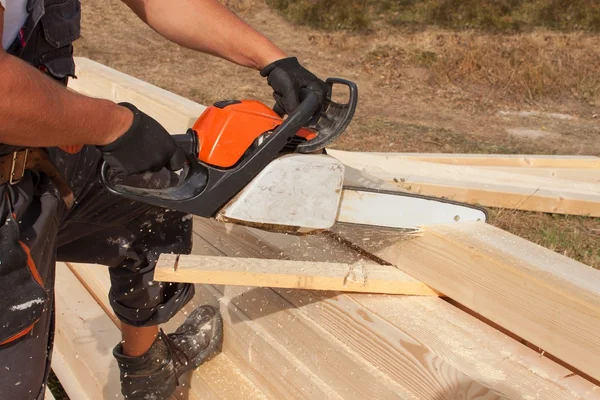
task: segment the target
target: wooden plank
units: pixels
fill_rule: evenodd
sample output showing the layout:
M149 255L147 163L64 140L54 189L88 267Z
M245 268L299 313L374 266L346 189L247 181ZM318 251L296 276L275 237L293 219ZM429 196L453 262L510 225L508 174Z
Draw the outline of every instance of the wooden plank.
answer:
M472 398L474 385L479 387L481 398L539 398L550 399L591 398L600 399L600 391L594 391L594 385L487 325L436 297L406 296L388 296L364 294L347 295L318 291L276 289L277 293L347 346L352 351L372 364L414 396L422 398ZM202 232L204 238L225 253L240 256L292 258L302 260L342 260L346 262L360 258L360 254L329 236L315 235L300 237L273 233L197 219L194 228L196 232ZM381 235L381 240L373 233L367 243L372 243L374 247L388 247L387 235ZM280 340L287 340L288 335L280 334Z
M584 182L596 184L600 184L600 168L589 168L585 169L577 168L540 168L518 167L494 167L482 166L478 169L485 170L493 170L508 173L522 174L562 180L566 180Z
M568 194L557 191L548 191L533 189L527 193L511 193L503 190L513 190L509 188L490 191L486 189L478 189L467 187L446 186L442 184L412 183L401 186L420 194L462 202L490 207L570 215L577 215L591 217L600 217L600 196L583 194L572 197Z
M58 377L60 376L65 377L65 381L60 383L71 399L86 399L87 395L85 390L77 380L72 375L69 364L70 358L67 361L60 350L56 348L56 339L55 341L52 362L52 369Z
M236 286L227 286L215 293L219 299L224 314L230 314L228 326L229 331L238 331L242 322L251 326L252 330L263 335L268 335L273 339L265 344L255 340L249 350L247 344L242 343L243 355L250 351L253 368L263 381L268 380L270 385L284 398L322 398L359 399L370 398L389 399L408 398L409 393L403 386L392 380L373 365L349 348L346 343L331 335L322 327L272 290L265 288L247 288ZM272 362L254 365L255 360L264 359L265 355L273 355L275 349L282 355L279 362ZM285 376L280 379L272 379L276 374L283 372ZM423 389L422 393L431 393L430 389Z
M449 153L400 153L372 152L367 154L389 157L394 157L400 159L455 165L480 166L513 167L542 168L600 168L600 158L595 156L575 155L535 155L491 154L471 154Z
M173 134L185 133L193 124L207 107L136 78L113 69L89 59L75 56L75 61L78 79L69 79L69 87L78 92L90 96L107 99L116 102L129 101L141 110L150 115L163 125L167 131Z
M327 339L324 332L311 321L302 318L291 304L274 295L272 289L197 285L193 305L209 303L221 307L226 322L224 352L240 366L252 381L272 398L338 398L337 392L345 393L344 398L353 398L373 395L377 398L404 398L403 389L384 379L371 367L347 355L347 348L332 338ZM214 243L229 247L234 254L241 250L229 237L221 236L208 225L206 231L212 237L210 242L195 236L193 253L201 253L208 250L210 255L218 251ZM302 342L295 345L288 338L296 334ZM345 366L346 376L338 378L340 366ZM252 245L239 241L249 252ZM394 388L391 392L387 389L390 385ZM363 376L357 383L356 376ZM319 377L313 374L319 370ZM274 344L280 342L282 346Z
M56 263L56 317L55 352L58 356L53 368L57 376L71 398L94 399L102 398L117 399L122 398L118 367L112 355L113 348L121 339L119 331L110 319L64 263Z
M415 372L415 357L403 349L402 343L409 343L411 339L402 335L395 327L388 325L384 320L376 320L375 325L382 331L371 335L363 328L371 316L367 311L359 308L352 310L340 310L336 317L327 324L321 326L326 332L339 340L360 358L374 366L402 388L403 398L409 398L417 394L423 398L435 398L437 394L450 392L458 396L461 392L465 398L470 398L469 388L491 398L498 398L494 391L473 381L468 377L432 354L425 353L422 360L428 360L433 357L432 363L437 366L435 370L431 370L429 361ZM233 298L247 301L237 304L254 321L263 321L274 316L271 310L288 309L293 314L292 322L301 317L298 313L310 309L314 311L304 315L314 320L313 312L322 313L328 305L324 303L325 299L334 306L341 297L329 292L322 292L287 290L277 290L278 294L299 308L295 309L283 302L279 308L275 305L283 300L271 297L268 289L253 289L248 292L240 288L226 287L222 300ZM205 221L198 219L196 227L206 223L205 231L214 245L235 255L243 249L248 253L268 251L271 257L281 253L278 251L270 252L268 243L259 241L244 228L233 226L226 228L212 221ZM286 343L286 349L313 348L317 344L294 345L294 341L307 337L308 333L289 325L290 318L285 318L269 329ZM335 362L337 381L343 381L357 376L346 363ZM316 358L326 365L334 361L331 355L322 360L321 354L332 354L326 347L320 351L313 350L312 359ZM316 340L308 343L316 343L320 346L328 335L323 331ZM313 253L311 247L298 247L297 251L308 255ZM264 370L268 373L273 366L261 365ZM236 241L238 232L247 240ZM299 298L294 298L293 293L301 293ZM330 329L331 324L338 327L334 330ZM325 367L313 367L320 371ZM385 398L380 395L369 398ZM411 388L407 393L406 384ZM441 375L435 371L444 371Z
M227 356L221 354L213 359L208 363L201 365L192 376L189 393L185 396L179 395L179 399L236 399L231 387L235 388L240 393L244 393L248 396L243 398L261 399L266 398L245 376L239 368L235 367ZM79 280L85 283L85 286L90 293L101 305L113 322L118 323L118 320L109 304L108 293L110 286L110 280L107 267L99 265L74 263L68 263L69 267ZM174 331L183 321L197 303L193 302L185 306L182 311L161 327L167 332ZM202 239L198 238L193 246L202 246Z
M600 272L580 263L486 224L480 223L430 226L422 237L401 242L382 251L379 256L443 292L453 299L569 364L595 379L600 381L600 338L597 334L600 328Z
M411 278L407 279L407 275L395 267L360 261L354 264L323 262L303 262L287 260L233 257L161 254L155 272L155 279L164 282L183 282L207 284L319 290L331 290L349 292L420 295L438 295L436 292Z
M442 167L438 164L399 159L395 157L336 151L328 152L347 165L383 179L406 190L426 195L446 198L462 202L487 206L545 212L579 215L600 216L600 184L570 181L490 170L481 170L475 167L448 165Z
M511 188L516 192L520 189L529 189L534 188L550 190L558 185L561 191L578 194L597 194L600 186L596 184L583 182L575 182L551 178L535 177L527 175L504 172L491 169L483 170L477 167L448 165L441 166L435 163L398 159L394 157L380 156L375 156L368 153L333 151L327 151L330 155L337 158L345 164L389 181L393 181L397 183L408 183L421 180L426 183L433 183L446 181L451 182L465 182L465 186L470 182L474 183L483 182L487 185Z
M339 398L322 380L286 351L285 343L279 340L270 333L259 327L254 320L246 315L244 311L231 302L231 298L225 295L212 286L204 286L198 285L196 297L192 300L194 305L209 304L219 308L223 317L224 325L224 337L223 352L241 368L248 379L270 398L287 399L316 398ZM261 299L253 296L256 303L260 304Z
M201 373L194 372L191 385L196 394L200 395L199 399L204 400L210 400L212 395L215 399L224 400L236 400L243 399L264 400L269 399L253 385L244 374L225 354L221 353L208 363L201 366Z
M267 390L270 398L313 398L339 398L330 387L314 374L312 369L303 365L307 362L322 362L320 358L308 350L322 348L322 355L331 365L331 374L338 373L338 365L346 365L346 368L355 368L354 376L364 375L361 390L358 382L350 384L346 381L347 391L357 391L361 397L370 393L386 393L386 389L373 387L378 381L373 374L377 375L375 370L363 370L361 364L354 361L346 354L347 350L339 344L332 345L322 338L323 332L315 333L313 323L294 316L285 311L290 305L284 305L277 309L277 315L268 315L278 304L272 293L270 300L263 297L272 292L266 288L264 292L251 288L227 288L225 294L210 286L205 287L197 285L197 295L185 309L189 310L201 304L220 305L226 325L225 336L225 351L228 359L236 357L242 360L241 364L247 366L243 375L249 374L249 370L256 369L255 382ZM279 334L299 332L304 344L293 350L273 336L273 331ZM97 266L81 264L72 264L79 271L98 271ZM274 371L268 368L274 368L278 371L286 371L284 379L273 382ZM300 352L305 359L301 362L295 357L290 356L290 352ZM194 375L198 375L208 368L208 363L206 369L203 365ZM395 398L389 390L384 398ZM239 390L244 389L245 385L237 385ZM203 380L211 385L211 380L207 378ZM354 379L352 375L348 375L346 379ZM363 398L350 396L344 398ZM181 314L176 317L182 319Z

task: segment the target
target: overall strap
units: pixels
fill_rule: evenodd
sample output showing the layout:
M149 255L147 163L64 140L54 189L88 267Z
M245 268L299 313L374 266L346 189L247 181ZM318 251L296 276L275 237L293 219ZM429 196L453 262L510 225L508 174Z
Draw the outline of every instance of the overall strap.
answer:
M26 8L28 13L28 17L13 42L8 48L7 52L42 70L63 83L70 77L75 77L75 67L73 59L73 42L80 37L80 23L81 17L80 0L28 0Z
M27 0L26 9L28 15L22 27L19 31L16 38L7 50L8 53L20 58L22 57L25 48L35 29L39 23L45 12L44 0Z

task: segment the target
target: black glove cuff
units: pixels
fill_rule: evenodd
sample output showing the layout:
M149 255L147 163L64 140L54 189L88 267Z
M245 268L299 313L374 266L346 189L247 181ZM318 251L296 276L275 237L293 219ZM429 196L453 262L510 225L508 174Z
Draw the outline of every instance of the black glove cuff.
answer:
M118 149L128 142L130 138L138 129L141 123L142 119L142 113L132 104L126 102L122 102L117 105L127 108L132 112L134 116L132 124L128 130L122 135L114 141L106 145L102 146L97 146L101 151L106 152L110 152L114 151Z
M277 60L266 66L260 71L260 76L264 77L268 76L275 68L280 67L293 67L297 68L301 67L297 58L298 57L289 57Z

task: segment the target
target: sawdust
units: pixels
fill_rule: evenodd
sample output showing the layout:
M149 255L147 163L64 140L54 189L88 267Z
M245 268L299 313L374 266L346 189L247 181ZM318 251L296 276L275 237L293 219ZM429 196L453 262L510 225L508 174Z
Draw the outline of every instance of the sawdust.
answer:
M368 278L364 262L361 260L357 262L348 266L348 270L345 275L343 279L343 285L346 286L349 281L358 283L364 286L367 284L367 280Z
M21 311L30 308L36 304L44 304L45 300L42 298L37 298L39 299L34 299L24 303L17 305L11 306L10 310L13 311Z

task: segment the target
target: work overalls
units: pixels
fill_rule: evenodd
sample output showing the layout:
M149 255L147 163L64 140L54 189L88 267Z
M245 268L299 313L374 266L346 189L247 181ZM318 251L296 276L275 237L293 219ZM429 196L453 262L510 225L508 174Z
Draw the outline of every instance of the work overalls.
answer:
M190 253L192 243L192 220L185 214L126 200L111 194L99 184L98 171L101 154L93 145L79 148L45 148L59 172L73 192L75 201L72 207L68 208L51 179L41 171L21 169L24 153L22 149L0 144L0 156L14 155L14 182L0 185L0 344L0 400L43 399L44 387L50 368L54 328L54 268L56 260L100 264L109 266L111 285L109 296L111 307L121 321L132 326L147 326L165 323L194 296L193 284L165 284L152 281L155 262L160 253ZM80 36L80 0L29 0L27 6L29 17L8 52L22 59L63 84L70 78L76 78L72 42ZM170 184L172 174L164 172L128 177L128 185L158 187Z

